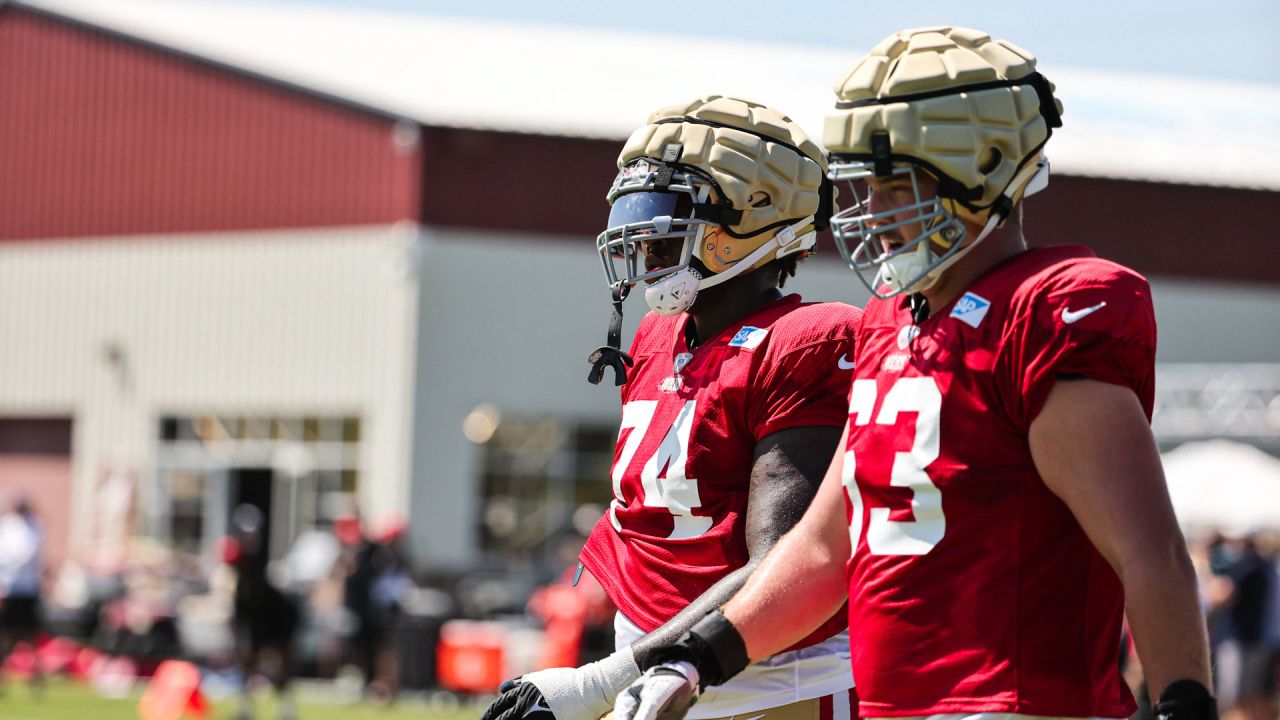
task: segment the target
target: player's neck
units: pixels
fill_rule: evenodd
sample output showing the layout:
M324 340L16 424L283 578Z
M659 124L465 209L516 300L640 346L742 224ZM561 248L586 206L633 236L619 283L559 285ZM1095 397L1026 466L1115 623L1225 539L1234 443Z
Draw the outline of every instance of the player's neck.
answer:
M994 231L946 270L935 285L923 292L931 308L938 309L950 302L967 290L970 285L990 269L1005 260L1026 250L1027 246L1019 224L1009 224Z
M782 293L776 286L776 276L771 273L751 272L722 284L700 292L694 306L689 312L696 334L697 344L704 344L725 328L746 316L758 308L781 297Z

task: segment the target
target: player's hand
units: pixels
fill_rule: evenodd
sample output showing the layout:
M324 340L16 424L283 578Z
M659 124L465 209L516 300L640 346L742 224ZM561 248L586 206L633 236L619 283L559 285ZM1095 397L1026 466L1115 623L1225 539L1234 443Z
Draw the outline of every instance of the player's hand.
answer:
M616 695L641 675L630 647L626 647L603 659L577 668L562 667L546 669L529 673L503 684L500 689L502 693L486 711L481 720L597 720L612 708Z
M520 677L503 682L500 688L500 694L486 710L480 720L557 720L539 689L531 683L523 682Z
M682 720L699 696L699 673L692 663L684 661L661 663L646 671L639 680L618 695L613 712L613 720Z

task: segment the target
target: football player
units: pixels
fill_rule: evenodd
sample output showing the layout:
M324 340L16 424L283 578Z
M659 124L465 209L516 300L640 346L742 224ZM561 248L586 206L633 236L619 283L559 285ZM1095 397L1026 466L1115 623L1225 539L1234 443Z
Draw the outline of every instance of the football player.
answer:
M831 154L830 177L850 189L852 203L832 221L847 260L874 292L859 332L846 435L812 507L726 606L702 619L676 644L646 656L663 661L619 697L615 718L679 717L701 688L729 679L749 661L788 645L848 599L853 669L864 717L993 718L1126 718L1136 709L1116 663L1126 609L1160 719L1216 719L1203 623L1191 564L1172 512L1151 427L1156 333L1149 287L1140 275L1077 246L1029 249L1023 235L1021 201L1048 181L1044 147L1063 110L1029 52L973 29L934 27L896 33L879 44L837 83L838 103L826 122L824 142Z
M585 545L580 559L619 609L615 622L617 653L579 668L557 668L530 673L507 685L483 720L594 720L611 710L616 694L638 678L653 649L671 644L697 620L726 601L775 542L799 520L817 488L844 423L856 331L862 311L841 303L810 303L779 290L830 218L831 194L823 152L789 118L765 106L732 98L713 96L659 110L627 142L618 161L620 170L609 192L610 218L596 244L616 301L632 289L642 290L650 308L625 356L617 346L617 316L610 343L621 386L622 418L612 471L614 499ZM837 602L823 619L732 681L707 694L693 717L722 718L748 713L803 720L856 717L844 617ZM598 351L592 377L598 381L609 359Z

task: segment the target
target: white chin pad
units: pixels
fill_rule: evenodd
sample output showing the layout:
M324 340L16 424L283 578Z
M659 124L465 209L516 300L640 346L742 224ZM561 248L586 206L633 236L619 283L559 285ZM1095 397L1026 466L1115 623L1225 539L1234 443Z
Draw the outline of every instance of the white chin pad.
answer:
M880 277L896 291L905 292L910 290L903 284L914 279L923 273L928 268L930 261L930 254L927 247L928 240L926 239L918 243L912 250L899 253L895 256L885 260L880 270Z
M645 288L645 300L649 307L658 314L672 316L685 312L692 306L697 295L701 276L690 268L684 268L660 279Z

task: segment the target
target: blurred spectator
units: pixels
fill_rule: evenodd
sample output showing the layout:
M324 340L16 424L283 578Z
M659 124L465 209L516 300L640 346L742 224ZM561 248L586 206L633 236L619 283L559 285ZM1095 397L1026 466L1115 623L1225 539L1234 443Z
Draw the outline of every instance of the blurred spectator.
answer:
M299 534L287 554L275 566L272 576L286 591L299 600L302 610L295 650L296 673L300 676L334 677L342 662L343 642L349 626L342 602L345 573L340 561L343 551L340 540L331 531L307 530Z
M367 692L375 674L375 653L377 645L376 624L371 617L370 591L374 577L373 555L376 545L362 534L352 546L348 570L344 583L343 603L355 623L349 640L351 657L364 673L364 687Z
M243 678L239 719L246 720L253 717L253 705L250 693L250 680L255 671L261 670L271 681L277 692L279 712L281 719L296 717L296 708L290 689L293 670L293 641L299 618L299 610L295 603L272 583L267 576L267 552L262 531L263 519L261 511L253 505L243 504L232 512L233 537L228 543L225 558L236 570L236 581L232 618L237 656L240 662Z
M375 653L377 674L372 688L376 696L393 700L399 689L399 659L395 651L394 634L399 625L403 602L407 594L413 587L408 568L402 549L403 523L396 521L384 525L375 538L376 547L372 558L374 577L370 591L371 617L377 625L378 642Z
M367 694L390 700L398 690L399 665L392 640L405 596L413 587L401 547L404 525L399 521L383 523L383 527L371 537L362 537L356 547L344 588L344 604L355 620L355 628L351 638L352 654L364 673L364 689Z
M30 503L24 496L15 500L11 509L0 517L0 618L0 667L19 642L27 642L33 649L40 629L42 556L44 542L43 531ZM39 663L34 663L31 679L33 687L41 687L43 681Z
M575 666L600 659L613 652L614 619L616 608L599 582L590 574L583 571L578 559L590 529L603 513L602 507L584 505L575 512L575 528L563 531L554 542L550 560L555 564L556 574L550 582L534 591L528 605L528 612L544 622L545 636L538 667ZM579 513L588 518L578 527Z
M174 606L184 588L203 583L197 568L191 569L176 559L173 552L162 544L153 540L139 539L130 544L118 567L102 566L96 571L111 573L111 577L102 577L93 583L97 588L92 592L102 604L95 640L101 649L111 655L129 657L141 675L149 676L162 661L180 656L181 652ZM186 577L190 572L196 577Z
M1263 720L1274 717L1271 696L1274 691L1275 634L1271 618L1275 592L1273 564L1259 552L1254 536L1228 539L1218 544L1217 558L1221 576L1210 595L1216 633L1219 637L1216 656L1216 687L1223 718L1243 720Z

